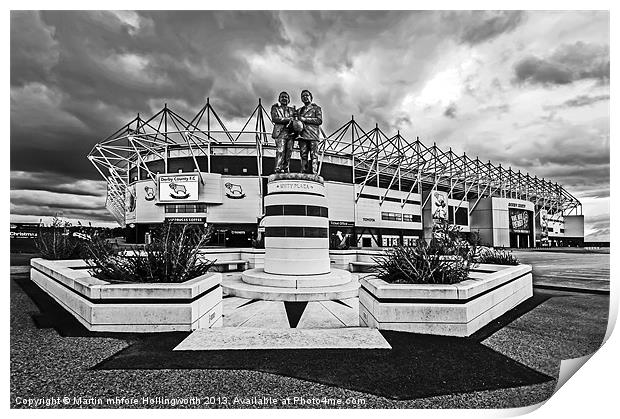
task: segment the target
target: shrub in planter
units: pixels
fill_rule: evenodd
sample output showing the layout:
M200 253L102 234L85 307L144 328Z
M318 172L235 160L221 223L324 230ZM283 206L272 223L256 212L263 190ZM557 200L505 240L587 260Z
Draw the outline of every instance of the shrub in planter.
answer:
M440 222L434 227L431 241L427 244L424 240L420 240L413 246L398 245L390 249L383 255L373 259L376 265L373 269L376 277L390 283L431 284L454 284L467 279L470 267L473 262L477 252L477 247L470 244L462 238L458 227L450 225L444 222Z
M375 259L376 265L373 269L375 272L375 276L389 283L449 284L460 282L466 279L468 274L467 262L463 259L452 255L448 256L436 253L425 241L420 241L413 246L406 246L400 245L392 248L384 255Z
M54 218L51 227L43 227L39 229L39 233L35 243L37 248L40 253L42 258L50 260L56 260L71 259L79 257L80 249L80 241L68 231L67 224L63 225L62 221L58 218Z
M153 233L151 243L147 244L140 248L134 247L128 252L117 252L112 245L101 239L95 238L85 245L85 259L90 266L95 277L111 282L166 283L180 283L205 274L213 265L215 261L205 260L199 253L200 247L208 241L212 230L196 231L192 230L186 225L182 226L165 223Z
M431 254L457 256L471 262L478 251L478 244L469 242L465 239L460 227L449 224L445 221L437 221L433 228L432 237L429 246Z
M506 250L487 248L478 255L476 259L480 263L494 264L503 265L517 265L520 263L519 259L510 252Z

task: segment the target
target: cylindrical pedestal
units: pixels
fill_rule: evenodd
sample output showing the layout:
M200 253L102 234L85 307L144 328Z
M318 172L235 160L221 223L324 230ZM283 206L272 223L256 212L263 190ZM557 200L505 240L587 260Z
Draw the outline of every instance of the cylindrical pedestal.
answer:
M269 177L265 199L265 248L264 271L269 274L286 275L316 275L330 273L328 206L323 179L317 176L294 174L276 174Z

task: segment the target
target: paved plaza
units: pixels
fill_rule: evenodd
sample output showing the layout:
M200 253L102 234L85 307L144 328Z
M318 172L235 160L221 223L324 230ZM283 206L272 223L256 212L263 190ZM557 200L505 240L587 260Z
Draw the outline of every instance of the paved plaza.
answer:
M27 266L11 268L11 406L25 407L17 401L26 398L70 397L67 407L80 407L73 402L92 400L81 407L170 407L169 399L194 397L202 402L185 407L283 407L279 405L265 406L254 402L260 398L297 398L298 402L285 407L338 407L330 404L309 405L298 400L316 398L344 401L342 407L382 408L497 407L523 406L546 400L554 390L561 360L590 354L600 346L606 329L609 295L595 291L577 292L571 283L567 290L535 288L534 297L468 338L420 335L395 332L380 332L392 349L331 349L327 348L230 350L173 350L190 336L189 332L153 334L90 333L29 281ZM544 278L562 286L565 268L571 282L578 276L581 281L602 281L601 272L590 279L582 274L595 268L609 269L609 255L518 252L521 261L534 264L534 283ZM290 322L292 318L283 303L258 301L230 297L224 299L224 326L241 328L250 326L262 316L272 316L274 331ZM355 301L309 303L294 321L312 331L312 323L325 316L343 327L352 320ZM115 397L136 398L139 403L131 405L109 403Z

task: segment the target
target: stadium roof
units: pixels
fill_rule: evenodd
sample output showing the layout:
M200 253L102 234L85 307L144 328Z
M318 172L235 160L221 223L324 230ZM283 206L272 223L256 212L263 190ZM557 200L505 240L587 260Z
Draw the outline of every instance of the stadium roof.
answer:
M366 131L353 118L328 136L321 130L322 138L319 145L319 173L324 161L339 157L346 158L352 167L354 183L359 184L356 201L366 186L389 183L381 202L391 187L405 183L410 194L422 185L444 190L457 199L475 200L469 211L473 211L483 197L500 197L521 199L534 202L537 212L544 208L551 214L581 213L581 203L558 183L517 171L489 161L485 162L465 154L457 155L451 149L443 150L434 144L428 147L417 138L413 140L405 139L399 132L389 137L378 125ZM210 159L213 147L231 146L255 149L259 174L263 174L261 158L266 150L271 150L276 146L271 136L271 119L260 100L240 130L229 130L207 98L206 104L191 119L187 119L166 106L148 119L137 116L114 133L94 146L88 157L108 184L107 207L120 224L124 226L124 205L126 193L132 193L129 189L131 167L138 167L155 181L157 175L148 167L148 162L159 159L167 162L167 158L183 156L191 158L197 171L208 172L209 167L200 167L197 157L203 156Z

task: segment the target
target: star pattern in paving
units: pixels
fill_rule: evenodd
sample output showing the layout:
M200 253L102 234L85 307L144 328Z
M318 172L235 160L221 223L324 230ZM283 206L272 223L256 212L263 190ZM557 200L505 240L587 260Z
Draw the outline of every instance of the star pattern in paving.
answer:
M225 296L223 300L223 327L257 327L280 328L322 328L355 327L359 326L358 298L353 298L342 300L299 302L270 301L229 296Z

